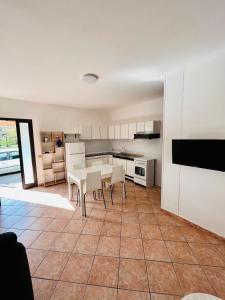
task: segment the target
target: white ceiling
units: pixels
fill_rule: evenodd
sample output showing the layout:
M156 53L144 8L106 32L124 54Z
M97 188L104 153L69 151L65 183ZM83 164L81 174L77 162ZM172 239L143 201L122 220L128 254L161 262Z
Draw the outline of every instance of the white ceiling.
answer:
M51 103L76 107L93 108L109 108L149 99L162 95L163 89L163 73L194 57L225 47L225 0L77 0L0 0L0 96L44 103ZM96 84L86 84L80 80L81 76L89 71L98 74L100 78Z

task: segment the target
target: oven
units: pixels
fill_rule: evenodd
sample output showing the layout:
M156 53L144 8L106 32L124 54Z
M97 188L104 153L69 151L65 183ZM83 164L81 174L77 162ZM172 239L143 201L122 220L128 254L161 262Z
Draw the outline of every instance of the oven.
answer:
M138 178L142 180L146 181L146 168L147 164L146 161L144 161L136 159L134 162L135 172L134 177Z

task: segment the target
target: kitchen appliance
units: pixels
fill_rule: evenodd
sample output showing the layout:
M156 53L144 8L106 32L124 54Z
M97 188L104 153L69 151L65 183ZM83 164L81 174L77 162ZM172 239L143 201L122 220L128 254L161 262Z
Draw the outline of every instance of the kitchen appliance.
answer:
M66 161L67 173L68 171L72 171L75 169L85 168L85 144L81 142L76 142L78 143L65 143L66 155Z
M140 158L135 158L134 161L134 166L135 170L134 175L134 182L146 187L154 186L155 180L155 160L153 159L149 159L142 157Z
M173 139L172 142L172 162L175 164L196 167L225 172L225 139Z
M160 133L153 133L143 132L139 132L135 134L134 135L134 139L153 139L160 138Z

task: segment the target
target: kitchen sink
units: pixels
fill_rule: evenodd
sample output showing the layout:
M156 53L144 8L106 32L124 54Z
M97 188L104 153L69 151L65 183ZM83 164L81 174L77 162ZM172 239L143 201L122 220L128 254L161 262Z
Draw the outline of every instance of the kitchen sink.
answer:
M129 153L125 152L122 152L118 153L119 155L124 156L136 158L137 157L141 157L144 155Z

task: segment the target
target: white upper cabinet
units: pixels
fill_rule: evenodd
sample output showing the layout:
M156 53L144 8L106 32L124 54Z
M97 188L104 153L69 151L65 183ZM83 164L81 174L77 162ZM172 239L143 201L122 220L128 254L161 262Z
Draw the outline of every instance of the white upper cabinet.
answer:
M151 121L146 121L145 124L145 132L148 132L153 133L154 131L154 121L153 120Z
M100 127L97 125L93 125L92 128L92 139L100 139Z
M134 139L134 135L137 131L137 127L136 123L131 123L129 124L128 137L130 139Z
M72 133L78 134L82 134L82 126L77 124L76 126L75 124L75 131Z
M120 139L121 137L121 126L120 125L116 125L114 126L115 130L115 139Z
M137 132L144 132L145 130L145 122L137 122Z
M121 127L121 139L128 139L129 135L128 124L122 124Z
M92 139L92 126L90 125L82 125L81 135L81 139Z
M71 131L71 133L80 134L82 139L134 139L134 134L141 132L160 133L160 127L161 121L150 120L146 121L136 122L117 125L109 125L111 126L103 125L75 125L75 132ZM65 132L68 133L70 132Z
M103 125L101 126L100 127L100 138L103 139L108 139L108 126L104 125Z
M113 125L111 125L110 127L109 125L108 132L108 138L110 139L114 139L115 137L115 130Z
M146 121L145 124L145 132L156 133L160 133L161 122L160 121L152 120L150 121Z

